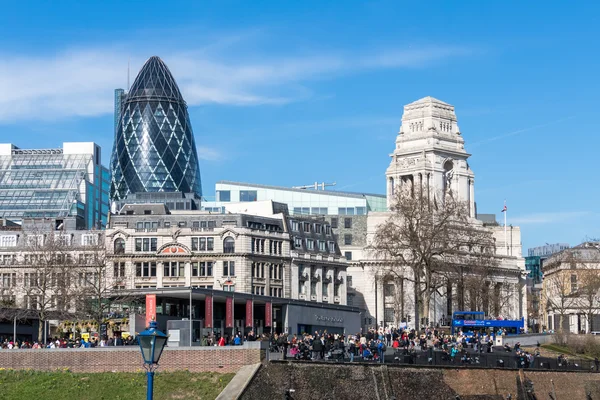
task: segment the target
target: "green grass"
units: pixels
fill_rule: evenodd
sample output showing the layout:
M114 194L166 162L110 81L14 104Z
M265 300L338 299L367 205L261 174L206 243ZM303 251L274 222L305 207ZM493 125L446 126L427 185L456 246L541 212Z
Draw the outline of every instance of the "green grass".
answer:
M107 399L105 400L146 399L146 376L144 372L136 373L71 373L67 371L47 372L3 370L0 367L0 400L56 400L61 399L94 400ZM212 400L216 398L233 377L233 374L175 372L159 372L154 377L154 400L173 399L183 400L192 399Z
M553 351L553 352L565 354L577 357L583 359L592 359L593 361L593 357L590 356L585 354L579 354L573 351L573 350L566 346L562 346L557 344L543 344L541 347L547 350Z

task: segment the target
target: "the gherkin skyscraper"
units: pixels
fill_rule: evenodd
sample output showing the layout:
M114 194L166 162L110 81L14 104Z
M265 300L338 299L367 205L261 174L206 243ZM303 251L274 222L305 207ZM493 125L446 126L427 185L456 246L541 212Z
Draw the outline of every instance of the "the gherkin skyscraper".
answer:
M196 146L186 104L174 79L165 63L158 57L154 56L147 60L127 93L120 90L116 90L115 121L115 138L111 161L111 200L115 201L124 200L128 194L148 192L178 192L202 195L200 174Z

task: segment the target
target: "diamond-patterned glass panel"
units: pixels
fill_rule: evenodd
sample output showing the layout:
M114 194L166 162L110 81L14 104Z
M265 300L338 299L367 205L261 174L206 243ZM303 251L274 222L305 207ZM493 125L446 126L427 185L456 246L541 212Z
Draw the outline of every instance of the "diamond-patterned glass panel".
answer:
M201 183L197 152L186 104L174 79L168 68L160 58L152 57L144 64L129 91L124 97L117 127L111 162L111 200L123 200L129 193L167 191L177 191L202 195Z

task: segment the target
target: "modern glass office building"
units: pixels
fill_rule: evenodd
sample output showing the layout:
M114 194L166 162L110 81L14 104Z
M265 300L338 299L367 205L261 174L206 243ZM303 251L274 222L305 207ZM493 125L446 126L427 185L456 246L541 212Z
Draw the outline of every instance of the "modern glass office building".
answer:
M101 165L101 148L94 143L87 143L64 143L62 148L48 149L21 149L12 144L0 144L0 217L19 223L25 218L51 218L76 217L78 228L101 228L106 225L109 206L108 192L109 188L109 170Z
M242 202L249 202L269 200L287 204L290 212L295 215L365 215L371 212L381 212L387 210L386 195L338 191L303 189L248 183L225 181L218 181L216 185L216 201L203 201L202 205L203 209L213 212L225 212L228 204Z
M147 60L127 93L117 90L115 94L115 113L116 121L115 138L111 162L111 200L116 201L125 199L128 194L150 192L178 192L202 195L201 183L197 152L186 104L172 75L165 63L158 57L154 56Z

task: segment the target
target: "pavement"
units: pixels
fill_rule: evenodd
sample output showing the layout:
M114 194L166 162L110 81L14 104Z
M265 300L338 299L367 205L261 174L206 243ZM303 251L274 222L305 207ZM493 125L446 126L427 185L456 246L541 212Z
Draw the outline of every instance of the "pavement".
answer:
M239 398L249 384L256 373L261 367L261 363L256 363L258 364L253 364L244 366L240 369L229 383L216 399L217 400L235 400Z

